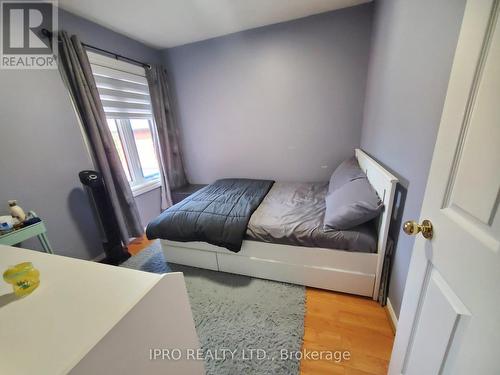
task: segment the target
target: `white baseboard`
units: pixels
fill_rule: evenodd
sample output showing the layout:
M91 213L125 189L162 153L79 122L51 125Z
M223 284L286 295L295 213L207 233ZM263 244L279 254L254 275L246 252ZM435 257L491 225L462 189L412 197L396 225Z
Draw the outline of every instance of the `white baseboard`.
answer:
M390 300L391 299L387 298L386 309L388 313L389 319L390 317L390 322L395 333L398 323L398 318L397 318L394 310Z

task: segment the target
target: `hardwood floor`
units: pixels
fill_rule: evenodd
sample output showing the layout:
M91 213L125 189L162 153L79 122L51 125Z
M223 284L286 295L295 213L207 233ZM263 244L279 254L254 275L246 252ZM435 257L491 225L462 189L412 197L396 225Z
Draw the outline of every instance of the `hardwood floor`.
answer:
M303 351L348 351L351 357L338 363L334 360L325 359L319 360L305 359L301 360L301 375L320 375L325 374L338 375L373 375L386 374L394 339L394 333L385 310L377 303L370 299L346 294L311 288L306 288L306 310L304 323L305 327L304 334ZM132 241L128 247L130 254L135 255L153 242L144 237Z
M132 256L136 255L142 250L150 245L153 241L147 239L147 238L144 233L143 237L134 239L135 240L131 241L127 247L128 251Z
M337 363L331 360L301 360L301 375L331 374L354 375L363 375L386 374L391 353L394 337L393 331L385 311L382 307L371 299L311 288L306 288L306 303L305 326L303 350L316 351L349 351L350 359Z

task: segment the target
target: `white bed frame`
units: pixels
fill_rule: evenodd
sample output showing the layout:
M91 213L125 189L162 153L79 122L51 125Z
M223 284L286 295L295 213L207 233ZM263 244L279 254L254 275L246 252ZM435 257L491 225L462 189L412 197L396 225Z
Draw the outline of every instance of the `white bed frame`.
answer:
M384 203L384 210L379 220L377 253L367 253L276 244L249 240L244 240L240 252L234 253L226 249L203 242L176 242L162 239L163 251L168 262L208 269L256 277L371 297L376 301L378 297L390 222L397 179L373 159L361 150L356 148L355 153L360 166L367 175L368 179Z

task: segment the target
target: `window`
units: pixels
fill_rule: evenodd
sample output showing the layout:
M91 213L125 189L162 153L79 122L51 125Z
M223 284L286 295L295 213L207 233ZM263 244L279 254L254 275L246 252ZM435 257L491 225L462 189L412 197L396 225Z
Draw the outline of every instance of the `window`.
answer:
M124 171L134 194L138 195L160 186L160 178L159 167L155 149L155 134L148 86L143 67L131 64L94 53L88 52L89 58L96 83L106 116L108 125Z

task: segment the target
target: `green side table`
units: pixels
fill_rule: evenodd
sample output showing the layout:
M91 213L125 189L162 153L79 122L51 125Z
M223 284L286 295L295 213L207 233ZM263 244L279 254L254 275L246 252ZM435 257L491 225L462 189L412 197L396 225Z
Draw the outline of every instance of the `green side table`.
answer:
M9 232L0 236L0 244L10 246L14 245L36 236L40 242L43 249L46 253L53 254L53 251L49 242L47 235L47 230L45 225L43 221ZM34 216L37 215L33 212L29 212Z

